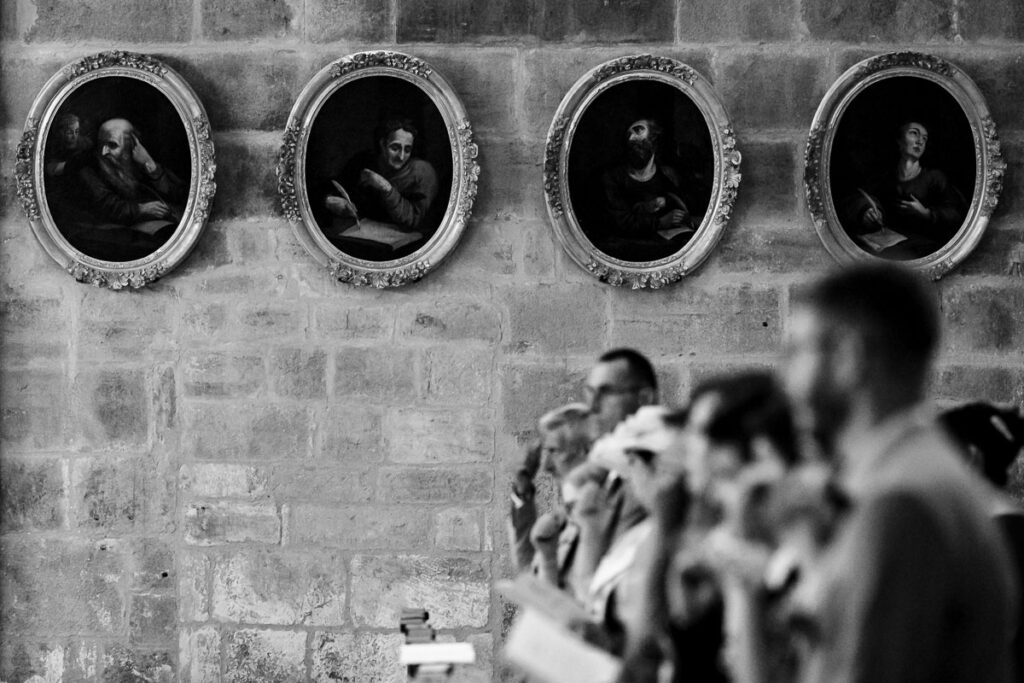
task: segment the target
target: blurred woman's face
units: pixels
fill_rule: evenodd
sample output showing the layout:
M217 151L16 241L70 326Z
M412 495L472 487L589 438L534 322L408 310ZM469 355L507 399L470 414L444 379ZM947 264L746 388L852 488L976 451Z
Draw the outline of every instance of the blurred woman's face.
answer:
M708 393L697 399L692 406L687 427L687 441L685 451L685 462L687 478L694 493L714 488L716 484L730 480L736 476L742 466L742 458L739 446L731 443L715 441L708 437L706 429L719 405L719 396L714 393Z

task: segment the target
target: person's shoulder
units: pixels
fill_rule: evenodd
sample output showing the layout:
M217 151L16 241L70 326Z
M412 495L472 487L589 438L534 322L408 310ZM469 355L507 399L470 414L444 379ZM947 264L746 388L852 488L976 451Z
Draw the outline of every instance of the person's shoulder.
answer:
M659 172L665 177L674 185L678 187L681 181L681 177L678 170L672 166L667 164L661 163L658 167Z
M410 170L418 174L425 175L436 175L436 172L432 164L424 159L417 157L413 157L408 163Z

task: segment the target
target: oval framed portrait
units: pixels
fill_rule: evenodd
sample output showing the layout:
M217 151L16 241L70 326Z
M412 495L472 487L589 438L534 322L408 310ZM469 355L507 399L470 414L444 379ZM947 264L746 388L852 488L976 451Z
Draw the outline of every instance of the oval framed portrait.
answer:
M303 247L339 281L382 288L400 286L422 278L454 249L469 220L478 180L477 151L464 107L446 80L425 61L398 52L380 51L350 54L326 66L306 85L291 110L278 167L279 190L282 207Z
M204 228L216 187L214 150L205 109L187 83L168 66L148 55L115 51L95 54L65 66L47 82L32 104L18 151L16 174L18 194L35 236L50 256L80 281L116 289L142 287L167 273L189 254Z
M676 281L698 267L714 249L729 219L740 181L740 156L727 112L711 85L690 66L673 59L645 54L614 59L597 66L580 79L563 98L547 135L544 184L548 210L559 242L577 264L600 279L614 285L656 289Z
M900 261L934 279L938 279L965 259L981 239L1001 192L1005 165L1001 157L996 128L983 97L974 82L958 67L937 57L913 52L896 52L869 58L851 67L833 84L816 111L806 149L805 190L814 226L827 251L840 262L876 259Z

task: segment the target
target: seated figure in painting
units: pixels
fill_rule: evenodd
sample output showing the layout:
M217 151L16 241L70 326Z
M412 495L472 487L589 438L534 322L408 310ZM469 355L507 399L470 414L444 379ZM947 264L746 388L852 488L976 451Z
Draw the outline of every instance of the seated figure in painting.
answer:
M412 155L418 133L410 119L392 118L383 121L374 131L374 149L361 152L349 160L338 174L334 175L325 191L323 205L329 215L319 222L326 237L341 250L356 257L374 260L387 260L408 252L426 238L436 226L432 210L438 191L438 177L431 163Z
M77 176L78 172L89 163L92 149L92 141L81 133L81 119L73 113L64 113L57 118L47 141L44 165L45 185L48 204L56 221L63 222L77 210L79 201L76 192L78 187Z
M679 170L659 159L658 143L662 135L662 126L651 117L635 119L627 128L627 150L625 162L612 167L603 174L602 182L609 221L605 243L598 246L609 255L629 261L646 261L666 257L679 250L693 235L701 219L690 212L694 202L687 195Z
M924 166L921 161L927 147L928 131L920 122L908 121L899 127L896 141L899 152L898 163L863 185L839 207L840 218L845 229L868 252L883 258L901 260L920 258L935 252L950 240L962 225L965 216L966 200L941 170Z
M127 261L144 257L165 243L177 228L189 188L171 170L156 162L140 141L134 126L127 119L115 118L105 122L99 127L97 138L98 146L88 163L81 166L75 176L74 197L69 215L74 215L61 230L73 247L94 258L113 261Z

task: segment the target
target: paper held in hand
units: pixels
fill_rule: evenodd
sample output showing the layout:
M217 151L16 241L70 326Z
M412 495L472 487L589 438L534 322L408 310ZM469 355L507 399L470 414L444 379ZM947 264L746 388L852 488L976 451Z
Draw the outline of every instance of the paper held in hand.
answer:
M621 662L610 654L587 643L553 620L530 607L526 607L518 617L509 634L504 650L505 657L528 673L533 680L545 683L563 683L567 681L586 681L590 683L614 683L621 671Z

